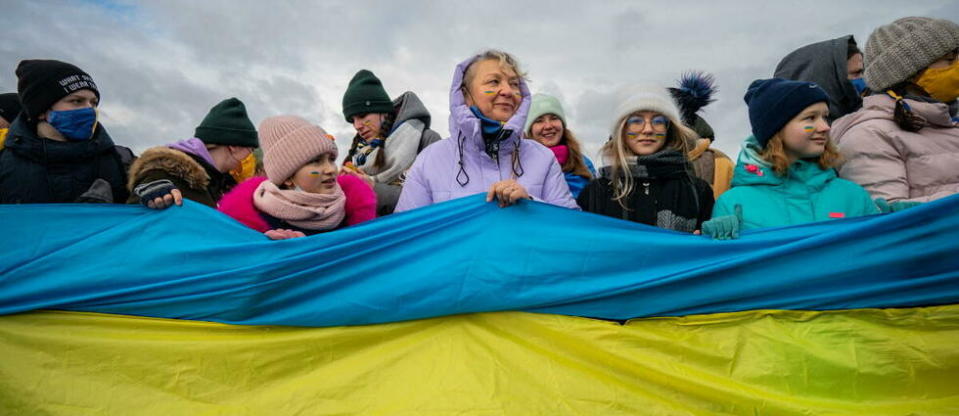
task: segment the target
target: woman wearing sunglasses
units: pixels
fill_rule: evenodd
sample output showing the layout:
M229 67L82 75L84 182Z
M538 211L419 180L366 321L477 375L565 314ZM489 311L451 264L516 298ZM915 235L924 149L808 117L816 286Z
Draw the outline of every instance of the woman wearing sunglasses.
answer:
M600 169L599 177L591 181L578 197L577 202L586 211L683 232L693 232L700 229L702 223L710 218L714 202L713 194L709 184L695 176L686 157L687 152L686 143L691 142L697 137L695 132L682 124L678 109L664 87L652 86L637 89L620 105L612 130L611 139L603 146L602 153L606 166Z

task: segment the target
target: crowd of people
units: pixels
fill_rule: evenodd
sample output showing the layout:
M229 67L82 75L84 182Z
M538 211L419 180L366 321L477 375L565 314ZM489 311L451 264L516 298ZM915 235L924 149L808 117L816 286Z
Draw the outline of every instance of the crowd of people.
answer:
M558 98L530 92L519 59L505 51L487 50L464 59L454 70L450 90L449 137L444 139L430 128L431 115L415 93L408 91L391 100L378 76L366 69L356 72L342 97L343 117L357 132L341 165L332 136L302 115L272 115L255 127L241 100L229 97L211 108L191 137L146 150L139 156L114 142L96 116L101 95L93 78L74 64L52 60L24 60L16 67L17 93L0 94L0 203L130 203L159 210L182 205L184 198L212 207L273 239L295 238L335 230L387 215L479 193L503 207L530 200L717 239L738 238L739 231L898 211L959 192L959 120L956 116L959 93L959 25L948 20L910 16L876 28L861 50L852 35L807 45L783 57L772 78L756 79L744 93L751 129L736 162L712 146L714 130L698 113L715 99L715 80L703 72L682 73L676 85L634 85L609 119L609 136L596 163L586 156Z

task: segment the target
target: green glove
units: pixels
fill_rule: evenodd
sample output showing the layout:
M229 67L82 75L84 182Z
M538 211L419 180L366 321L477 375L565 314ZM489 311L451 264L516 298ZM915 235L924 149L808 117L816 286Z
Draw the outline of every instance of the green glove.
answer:
M739 231L743 222L742 217L742 208L740 204L736 204L734 208L735 215L729 215L717 217L707 221L702 224L702 233L716 240L726 240L739 238Z
M911 201L897 201L890 203L883 198L877 198L874 202L879 209L881 213L890 213L897 212L917 206L921 204L921 202Z

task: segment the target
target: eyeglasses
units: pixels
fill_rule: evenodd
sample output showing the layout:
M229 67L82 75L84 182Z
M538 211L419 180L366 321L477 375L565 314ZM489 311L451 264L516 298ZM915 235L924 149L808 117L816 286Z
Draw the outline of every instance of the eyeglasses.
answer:
M627 118L625 126L627 130L640 131L645 130L646 123L650 123L652 130L656 132L666 132L669 126L669 120L664 116L660 115L652 117L649 119L636 115Z

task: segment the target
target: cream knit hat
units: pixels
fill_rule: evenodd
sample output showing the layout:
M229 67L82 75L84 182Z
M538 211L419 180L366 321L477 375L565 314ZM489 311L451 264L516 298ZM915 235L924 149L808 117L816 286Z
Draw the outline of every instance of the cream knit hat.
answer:
M623 119L635 112L644 111L652 111L660 113L667 117L672 124L682 124L679 110L673 99L666 88L666 87L654 85L640 85L627 89L624 94L625 98L617 108L611 127L610 134L613 135L616 131Z

